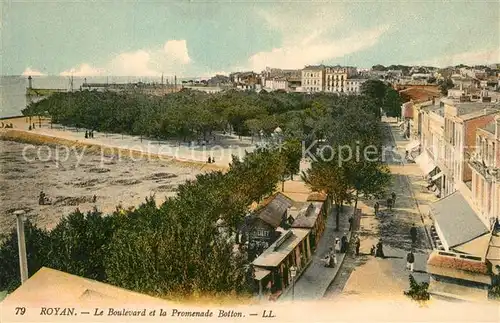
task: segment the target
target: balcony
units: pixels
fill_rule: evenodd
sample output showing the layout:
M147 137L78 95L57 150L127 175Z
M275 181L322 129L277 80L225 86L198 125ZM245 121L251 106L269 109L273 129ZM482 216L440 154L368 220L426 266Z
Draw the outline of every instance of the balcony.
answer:
M499 181L500 179L500 169L490 166L486 165L482 157L478 155L474 152L475 153L466 153L466 157L468 161L469 166L477 172L488 182Z

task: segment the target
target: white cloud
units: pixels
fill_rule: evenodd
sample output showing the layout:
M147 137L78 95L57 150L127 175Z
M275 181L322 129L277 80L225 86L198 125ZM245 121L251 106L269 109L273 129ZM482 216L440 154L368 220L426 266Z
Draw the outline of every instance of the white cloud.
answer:
M281 8L276 12L258 11L257 15L263 18L268 28L282 35L282 42L280 46L269 51L262 51L254 54L249 57L246 69L260 71L268 67L298 69L311 64L317 64L360 51L375 45L381 36L388 30L389 26L379 26L366 30L354 30L349 34L338 35L348 13L344 7L337 3L330 6L325 4L300 7L296 6Z
M83 64L60 73L60 75L89 76L109 75L118 76L145 76L152 77L161 76L162 73L169 74L176 74L181 77L184 74L186 67L192 63L191 59L188 52L186 40L169 40L162 47L154 49L145 49L129 52L124 52L117 55L104 67L93 67L89 64Z
M97 76L104 75L105 73L105 69L101 68L95 68L89 65L84 63L79 66L78 67L67 70L60 73L60 76L78 76L76 77L83 76Z
M140 50L135 52L123 53L119 55L113 59L110 65L110 70L112 75L121 76L157 76L162 74L151 67L151 56L149 52L142 50Z
M313 64L318 64L324 61L340 57L366 49L375 45L383 34L388 30L388 26L380 26L373 29L362 31L357 31L354 35L336 40L330 40L320 35L319 33L310 35L295 43L291 43L282 47L265 52L260 52L253 55L249 58L250 69L257 71L263 70L267 66L279 68L302 68L306 65Z
M425 65L439 67L455 66L460 64L471 65L495 64L500 62L500 49L494 49L492 50L485 50L475 51L460 53L452 55L446 55L428 60L414 63L414 65Z
M24 76L42 76L47 75L38 70L32 69L31 67L27 67L22 74Z
M173 61L177 62L181 64L187 64L191 62L191 60L188 53L187 44L186 40L170 40L165 43L164 48L164 52L167 58Z

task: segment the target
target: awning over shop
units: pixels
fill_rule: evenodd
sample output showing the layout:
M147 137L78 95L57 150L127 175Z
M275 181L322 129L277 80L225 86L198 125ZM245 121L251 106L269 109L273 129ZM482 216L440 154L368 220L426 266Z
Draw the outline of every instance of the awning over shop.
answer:
M454 248L455 251L483 258L485 258L488 250L491 237L491 234L485 234L471 241Z
M261 280L267 276L272 272L268 270L263 268L255 267L254 266L255 274L255 279L257 280Z
M479 218L458 190L450 195L431 204L431 210L436 226L441 232L445 241L449 248L452 248L463 244L481 236L489 232L487 228Z
M415 158L415 161L419 166L424 173L426 176L436 168L436 166L434 162L427 153L428 152L424 152Z
M418 140L414 140L412 141L406 145L406 149L407 151L411 151L413 150L419 146L420 146L420 142Z
M439 172L438 174L434 175L431 179L432 181L436 181L438 179L443 176L443 172Z

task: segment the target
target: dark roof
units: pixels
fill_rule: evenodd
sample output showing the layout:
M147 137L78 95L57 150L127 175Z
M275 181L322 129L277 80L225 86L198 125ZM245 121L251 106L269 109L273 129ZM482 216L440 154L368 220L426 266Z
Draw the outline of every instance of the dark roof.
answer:
M437 225L441 231L445 240L450 248L457 246L470 241L488 232L489 231L470 206L458 190L450 195L431 204L431 208L434 219Z
M257 209L254 214L258 218L271 225L276 228L280 226L282 220L282 216L288 208L290 208L293 204L293 200L279 192L273 195L264 201Z

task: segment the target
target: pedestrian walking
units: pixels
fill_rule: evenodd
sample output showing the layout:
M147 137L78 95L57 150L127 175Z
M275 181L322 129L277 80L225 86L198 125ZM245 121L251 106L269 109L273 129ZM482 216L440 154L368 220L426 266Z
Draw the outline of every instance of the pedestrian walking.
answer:
M393 206L395 205L396 197L396 193L394 192L391 193L392 202Z
M379 207L380 207L378 200L377 202L375 202L374 208L375 216L378 216Z
M377 244L376 249L376 257L385 258L385 256L383 250L383 245L381 241L380 240Z
M85 131L85 137L87 140L88 136L88 131Z
M414 223L410 229L410 235L412 243L413 244L415 244L417 240L417 229L415 225Z
M392 198L388 198L387 201L387 208L390 210L392 210L393 202Z
M349 222L349 231L353 230L352 229L353 220L353 216L350 216L348 220Z
M321 259L322 262L324 262L324 266L327 267L331 266L330 265L331 260L332 248L330 248L329 253L328 251L324 258Z
M340 240L337 236L335 239L335 249L336 253L340 253L341 251L341 247Z
M407 259L406 269L410 270L412 273L414 270L414 265L415 259L414 255L412 251L410 251L407 255L406 259Z
M348 249L348 240L346 234L344 234L341 239L341 251L342 253L346 253Z
M376 246L374 245L373 244L370 250L370 254L375 257L376 257Z
M357 256L359 256L360 246L360 241L359 237L356 237L355 244L356 257Z

